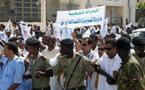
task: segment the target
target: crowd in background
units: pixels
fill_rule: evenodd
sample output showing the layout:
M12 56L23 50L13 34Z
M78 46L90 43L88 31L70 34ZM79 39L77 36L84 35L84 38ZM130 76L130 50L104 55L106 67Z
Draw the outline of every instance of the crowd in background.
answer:
M44 28L40 28L40 26L28 24L27 26L24 22L15 22L13 21L11 27L10 25L6 26L0 23L0 90L144 90L145 88L145 51L144 53L145 45L145 38L141 36L131 37L133 31L141 27L130 25L129 24L125 27L113 24L109 25L108 23L105 33L103 26L99 25L79 27L73 28L66 25L57 25L56 23L48 22Z

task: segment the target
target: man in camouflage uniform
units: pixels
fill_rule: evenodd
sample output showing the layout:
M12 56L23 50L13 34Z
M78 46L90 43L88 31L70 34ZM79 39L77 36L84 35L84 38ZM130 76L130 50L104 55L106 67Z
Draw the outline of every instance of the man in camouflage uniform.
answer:
M118 38L117 45L117 51L119 55L122 60L122 65L118 73L118 80L117 78L118 86L118 90L144 90L145 88L144 89L143 78L143 73L144 75L142 68L141 68L139 63L133 55L130 55L130 42L128 38L123 37L119 39Z
M134 38L133 38L132 42L134 45L134 47L135 53L133 54L135 57L139 62L143 69L143 70L145 74L145 51L144 53L145 47L145 38L141 36L139 36ZM145 76L144 75L144 77L145 77ZM144 79L144 81L145 81L145 80Z
M52 74L57 75L61 72L64 71L64 76L67 90L86 90L84 83L85 75L86 75L85 72L95 72L94 66L93 68L91 64L91 63L86 57L82 56L79 54L74 54L73 49L73 40L69 39L65 39L60 42L60 47L61 57L57 64L53 67L46 70L45 71L48 75L54 73ZM45 72L39 71L36 76L39 77Z

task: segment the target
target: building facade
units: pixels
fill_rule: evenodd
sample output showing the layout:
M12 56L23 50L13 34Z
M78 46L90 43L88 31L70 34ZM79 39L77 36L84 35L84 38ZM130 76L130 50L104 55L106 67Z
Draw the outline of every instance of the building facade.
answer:
M8 0L11 1L10 8L15 10L13 19L14 18L17 20L23 20L26 22L32 22L32 23L36 22L43 25L48 21L55 21L57 12L58 11L70 10L81 9L95 7L99 6L106 5L106 18L109 18L109 22L125 26L126 24L132 22L130 23L135 24L135 14L136 4L137 0ZM9 1L7 0L2 0L5 1ZM3 21L0 18L1 22ZM1 6L1 2L0 4Z
M0 12L1 14L0 13L1 17L1 20L3 17L3 21L7 21L7 19L12 19L12 18L18 21L23 20L27 22L34 22L32 21L40 22L41 18L40 19L41 15L41 8L40 10L41 6L41 3L38 2L38 0L6 0L5 2L4 0L4 5L5 6L1 7L2 12ZM9 9L11 11L13 11L13 13L9 13ZM7 5L11 7L6 7L7 2L9 5ZM5 14L6 13L8 14Z
M128 23L136 24L135 23L135 14L136 4L136 0L87 0L85 1L90 3L85 5L89 5L89 7L94 7L104 5L106 5L106 18L109 18L109 22L115 24L123 25L124 26Z

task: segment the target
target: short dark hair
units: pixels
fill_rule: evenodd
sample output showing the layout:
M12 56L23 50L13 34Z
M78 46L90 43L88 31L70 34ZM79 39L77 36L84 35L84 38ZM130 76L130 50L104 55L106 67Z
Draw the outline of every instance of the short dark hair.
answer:
M71 47L73 48L73 40L71 39L62 39L64 40L60 41L60 45L62 46Z
M126 37L122 37L118 39L117 42L117 48L119 49L130 50L131 46L130 45L130 40Z
M55 45L56 41L56 38L54 37L50 37L49 40L48 44L51 45Z
M83 40L87 40L88 41L88 45L92 44L93 43L92 38L83 38L82 42Z
M11 37L8 41L16 45L17 47L19 43L18 41L18 38L16 37Z
M106 39L105 44L110 44L114 47L116 47L116 44L117 40L113 38L111 38L107 40Z
M136 36L138 37L134 37L132 40L132 42L134 45L141 46L145 46L145 38L141 36Z
M121 37L125 37L129 39L131 42L131 38L129 34L122 34Z
M16 25L18 23L14 21L11 23Z
M26 43L28 46L32 46L38 48L40 47L40 41L34 38L28 38L26 41Z
M5 29L5 25L3 24L1 24L1 27Z
M5 44L8 48L8 49L13 51L15 55L19 56L18 55L18 47L13 43L10 42Z
M98 40L98 36L94 34L90 35L90 37L96 41Z

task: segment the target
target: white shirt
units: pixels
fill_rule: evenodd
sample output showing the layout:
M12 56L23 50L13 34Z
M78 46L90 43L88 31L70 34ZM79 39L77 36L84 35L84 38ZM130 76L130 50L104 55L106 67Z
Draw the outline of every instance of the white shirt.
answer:
M121 36L121 35L116 33L115 35L115 39L118 40Z
M0 39L3 40L5 36L5 32L4 31L0 31Z
M52 75L54 76L52 77L50 77L50 84L51 90L62 90L58 83L58 81L57 76ZM51 66L55 66L56 65L58 61L58 56L61 54L58 53L54 58L50 58L49 62Z
M64 39L68 38L72 39L72 35L71 35L73 31L74 33L74 29L67 27L63 27L61 28L62 32L62 39Z
M3 41L7 43L8 43L8 40L13 37L15 36L11 34L9 37L5 34L7 33L4 33L4 38L2 38Z
M50 51L48 50L48 46L46 46L46 49L42 51L42 53L45 57L50 58L54 58L56 54L57 55L60 51L59 47L55 47L54 49Z
M54 32L54 36L60 40L61 41L62 40L61 31L61 26L57 24L53 24Z
M113 26L111 29L111 33L116 33L116 26Z
M97 31L95 27L90 27L91 34L95 34Z
M86 84L87 88L86 86L87 90L96 90L98 88L95 88L95 84L97 77L97 73L95 71L93 74L92 72L91 78L89 75L87 81L87 86ZM92 62L96 60L98 60L99 56L97 52L96 54L96 52L92 50L85 56Z
M100 60L98 62L103 70L113 78L113 73L114 71L118 71L121 66L122 61L118 55L117 53L116 56L112 59L109 58L106 53L100 58ZM98 90L117 90L117 85L109 85L106 81L106 77L105 77L101 75L99 75L99 77Z

